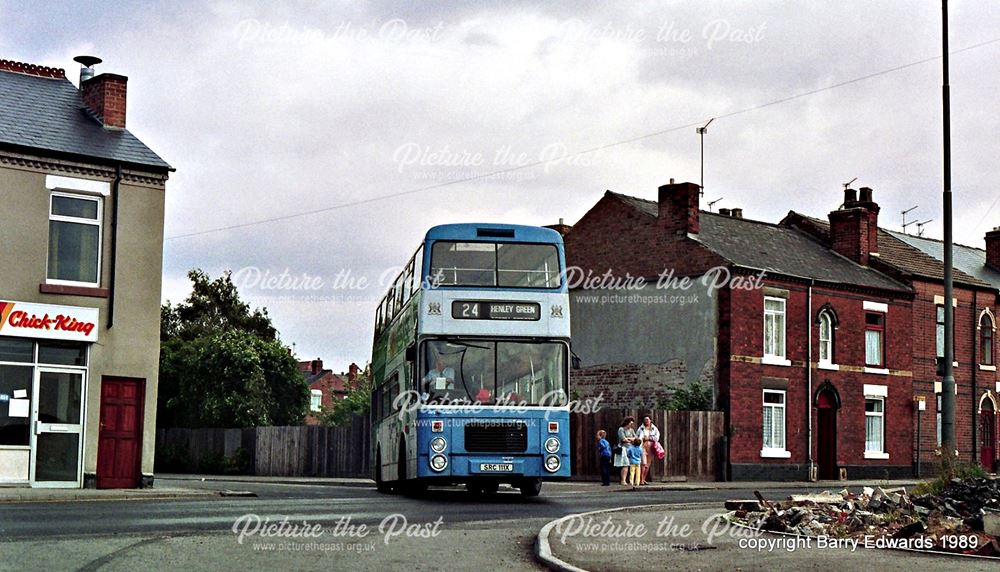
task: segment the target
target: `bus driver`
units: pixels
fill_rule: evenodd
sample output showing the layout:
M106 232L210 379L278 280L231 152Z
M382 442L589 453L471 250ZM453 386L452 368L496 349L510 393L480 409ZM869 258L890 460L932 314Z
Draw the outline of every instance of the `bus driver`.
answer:
M442 392L454 389L455 372L453 368L445 365L444 359L439 355L436 359L434 369L430 370L423 378L424 385L426 392L442 391Z

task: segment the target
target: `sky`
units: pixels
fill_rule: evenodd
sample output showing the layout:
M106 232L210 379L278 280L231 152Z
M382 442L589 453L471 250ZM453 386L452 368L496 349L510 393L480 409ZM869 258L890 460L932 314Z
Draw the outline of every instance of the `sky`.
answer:
M267 308L282 336L302 360L319 357L336 372L369 360L375 307L400 266L406 262L429 226L453 222L574 223L608 190L651 199L668 180L700 181L698 126L716 117L705 136L705 196L701 208L742 207L746 218L778 222L790 209L821 217L841 204L843 183L873 187L882 226L899 229L902 210L917 206L907 220L926 221L925 236L941 238L942 143L940 3L915 1L777 2L455 2L411 3L302 0L289 2L0 2L0 57L62 68L76 81L78 54L99 55L98 71L128 75L128 128L177 169L166 186L163 298L177 303L188 294L187 270L200 267L214 277L229 269L247 302ZM983 234L1000 223L999 194L991 177L1000 153L1000 3L953 0L950 11L953 178L956 242L983 248Z

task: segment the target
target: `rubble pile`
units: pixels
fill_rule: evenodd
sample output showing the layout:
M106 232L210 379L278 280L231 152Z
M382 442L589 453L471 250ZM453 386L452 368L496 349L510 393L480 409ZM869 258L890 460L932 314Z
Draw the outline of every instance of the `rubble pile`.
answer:
M873 542L881 547L906 547L996 557L1000 556L1000 481L980 478L962 480L954 479L938 494L909 495L903 487L889 489L866 487L858 494L845 489L837 493L826 492L809 495L793 495L784 501L769 502L758 491L756 500L728 501L729 520L764 531L793 534L811 537L823 536L848 539L863 539L867 545Z

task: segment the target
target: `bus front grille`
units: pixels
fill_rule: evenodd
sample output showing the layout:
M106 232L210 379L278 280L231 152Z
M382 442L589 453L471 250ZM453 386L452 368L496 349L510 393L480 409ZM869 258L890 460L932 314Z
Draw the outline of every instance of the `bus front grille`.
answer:
M465 450L471 452L514 453L521 453L527 450L527 428L525 423L520 421L493 421L491 422L470 422L465 427Z

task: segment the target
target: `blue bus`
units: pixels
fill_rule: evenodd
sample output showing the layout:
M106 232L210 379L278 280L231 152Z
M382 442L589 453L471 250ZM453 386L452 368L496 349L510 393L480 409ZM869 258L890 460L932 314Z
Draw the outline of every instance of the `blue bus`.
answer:
M416 492L430 485L464 484L471 493L495 493L500 484L510 484L526 496L538 496L544 480L564 480L570 477L569 406L570 321L562 235L548 228L497 224L453 224L432 227L397 277L376 310L372 365L373 386L371 406L373 477L380 492Z

